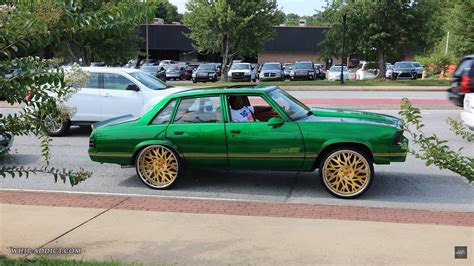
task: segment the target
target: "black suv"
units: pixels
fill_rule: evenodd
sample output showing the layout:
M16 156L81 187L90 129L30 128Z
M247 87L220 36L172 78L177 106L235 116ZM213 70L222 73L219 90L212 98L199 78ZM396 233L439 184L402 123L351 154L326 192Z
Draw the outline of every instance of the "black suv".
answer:
M315 71L314 64L310 61L297 61L294 65L293 63L292 69L290 73L290 80L296 80L300 79L307 80L314 80L315 78Z
M192 75L192 79L193 83L195 83L199 81L204 82L209 82L207 81L215 82L220 78L219 74L219 70L216 64L214 63L208 63L204 64L200 64L197 69L196 69Z
M474 92L474 53L473 55L465 56L457 67L454 73L453 77L453 81L449 90L448 91L449 98L455 105L459 106L463 106L464 97L466 93L470 93Z

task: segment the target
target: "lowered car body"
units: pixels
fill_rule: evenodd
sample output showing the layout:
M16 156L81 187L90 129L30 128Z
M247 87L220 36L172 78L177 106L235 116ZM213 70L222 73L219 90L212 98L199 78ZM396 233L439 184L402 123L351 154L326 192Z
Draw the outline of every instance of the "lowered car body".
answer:
M396 117L380 114L350 110L335 109L309 108L276 86L248 86L244 88L214 88L181 92L166 97L146 114L135 120L131 117L122 117L97 124L90 137L89 157L96 162L135 166L140 179L149 187L157 189L170 188L181 174L183 168L211 168L298 171L313 171L319 168L319 175L326 190L335 196L343 198L351 198L359 196L369 188L374 178L373 164L388 164L392 162L404 162L406 157L407 139L403 136L402 121ZM245 123L235 119L236 108L253 109ZM241 106L235 107L235 102L240 102Z

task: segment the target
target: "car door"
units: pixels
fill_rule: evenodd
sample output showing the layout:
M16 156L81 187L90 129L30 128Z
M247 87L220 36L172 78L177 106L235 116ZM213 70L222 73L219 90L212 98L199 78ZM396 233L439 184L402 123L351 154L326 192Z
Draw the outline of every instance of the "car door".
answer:
M227 143L229 167L235 169L287 170L296 170L300 169L304 161L305 151L301 132L299 126L295 123L291 121L287 121L265 98L260 95L226 95L226 101L228 122L225 127ZM252 115L255 121L236 122L236 118L231 115L236 113L232 97L244 97L247 107L252 107ZM268 121L273 117L280 118L285 122L278 126L269 126ZM232 107L233 112L229 111Z
M90 80L76 93L72 94L72 96L67 100L66 105L67 106L75 109L75 112L71 118L71 121L77 122L95 122L103 120L102 113L101 103L102 99L102 89L103 85L102 81L102 77L100 73L92 72L90 74Z
M130 85L136 85L126 77L120 74L114 73L104 73L103 76L104 89L102 91L102 118L107 119L123 115L131 114L136 117L140 116L143 105L142 93L141 91L125 90Z
M180 156L184 160L186 165L198 167L227 167L227 156L223 117L221 111L221 95L211 95L209 96L203 96L184 98L179 101L172 123L168 127L166 133L166 138L172 141L179 148Z

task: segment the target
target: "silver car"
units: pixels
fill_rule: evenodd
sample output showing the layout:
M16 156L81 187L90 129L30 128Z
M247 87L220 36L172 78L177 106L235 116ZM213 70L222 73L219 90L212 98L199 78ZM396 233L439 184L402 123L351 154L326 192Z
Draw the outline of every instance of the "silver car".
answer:
M285 74L281 65L279 62L266 62L262 67L259 75L259 79L262 81L267 81L271 80L276 81L274 80L284 81L285 79Z
M168 66L166 69L166 80L169 80L173 79L175 80L182 79L182 73L178 65L168 65Z

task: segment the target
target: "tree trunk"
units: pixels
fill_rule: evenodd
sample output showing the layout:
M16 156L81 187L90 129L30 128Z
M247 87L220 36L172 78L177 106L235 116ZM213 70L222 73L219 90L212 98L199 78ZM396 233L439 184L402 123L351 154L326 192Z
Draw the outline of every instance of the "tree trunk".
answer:
M386 67L386 54L384 50L379 50L378 62L379 64L379 72L376 78L379 79L385 79Z
M71 46L71 43L68 41L66 41L66 45L69 53L70 58L70 62L71 61L75 63L78 63L77 58L75 55Z
M222 67L221 80L225 82L229 81L228 80L228 65L230 60L229 55L229 43L228 36L226 33L224 36L222 46L223 44L223 49L224 53L222 55L223 59L222 63Z

